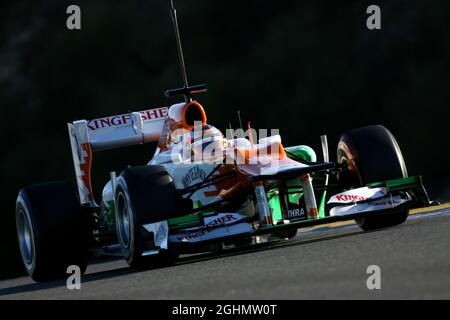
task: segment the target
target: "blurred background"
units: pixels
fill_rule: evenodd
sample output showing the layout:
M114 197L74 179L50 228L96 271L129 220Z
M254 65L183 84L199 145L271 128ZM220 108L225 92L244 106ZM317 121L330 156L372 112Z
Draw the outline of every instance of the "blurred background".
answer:
M449 137L448 116L450 72L450 2L417 0L377 1L332 1L176 0L190 84L207 83L210 91L196 98L205 106L209 122L224 130L230 125L238 127L236 112L240 110L244 122L251 121L255 128L279 128L285 146L308 143L320 153L320 134L328 134L332 156L341 133L356 127L383 123L399 141L410 175L422 174L432 199L443 201L450 200ZM17 192L21 187L42 181L66 179L75 182L66 123L73 121L167 105L177 101L164 98L163 90L181 86L175 41L168 9L168 0L90 1L46 1L18 0L0 2L0 142L1 146L0 167L1 208L0 215L0 278L20 275L24 273L15 237L14 209ZM110 170L121 170L126 166L147 163L154 150L153 144L99 153L94 156L94 187L98 191L106 181ZM66 7L76 3L81 9L81 30L70 31L66 27ZM372 3L381 7L381 30L366 29L366 9Z

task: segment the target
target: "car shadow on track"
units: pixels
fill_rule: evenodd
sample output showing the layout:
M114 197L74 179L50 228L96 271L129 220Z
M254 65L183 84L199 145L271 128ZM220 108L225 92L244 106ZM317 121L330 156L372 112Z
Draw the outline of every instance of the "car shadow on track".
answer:
M66 287L66 279L62 279L43 283L31 283L12 287L0 289L0 297L2 296L27 292L50 289L55 288L62 287ZM119 269L97 272L98 273L87 274L82 277L82 283L86 283L99 280L108 279L125 275L134 273L140 271L128 267L124 267Z
M309 244L324 241L336 239L350 237L368 232L359 230L352 232L348 232L344 234L323 236L323 237L311 239L306 239L298 236L289 240L282 240L273 242L254 244L243 247L226 249L222 251L218 252L200 254L193 256L183 257L179 258L176 264L177 266L191 263L202 262L219 258L230 257L239 255L248 254L264 251L273 250Z
M306 239L302 236L298 236L288 241L284 240L280 241L256 244L249 245L244 247L226 249L219 252L209 253L203 253L180 257L174 267L193 263L202 262L219 258L229 257L238 255L256 253L256 252L279 249L330 240L355 236L366 232L358 230L339 234L325 235L318 238ZM45 283L32 283L0 289L0 296L50 289L66 286L66 278ZM82 283L87 283L100 280L110 279L136 273L142 272L142 270L136 269L129 267L124 267L117 269L87 274L82 277ZM159 269L164 267L153 268Z

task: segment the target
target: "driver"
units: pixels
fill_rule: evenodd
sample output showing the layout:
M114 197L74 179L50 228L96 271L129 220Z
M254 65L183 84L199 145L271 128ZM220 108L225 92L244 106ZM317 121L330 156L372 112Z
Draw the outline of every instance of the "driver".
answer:
M195 161L210 160L214 160L218 158L223 156L223 151L226 147L226 141L223 135L220 130L213 126L209 124L202 124L199 121L190 132L186 135L185 140L186 145L190 146L191 154L191 158Z

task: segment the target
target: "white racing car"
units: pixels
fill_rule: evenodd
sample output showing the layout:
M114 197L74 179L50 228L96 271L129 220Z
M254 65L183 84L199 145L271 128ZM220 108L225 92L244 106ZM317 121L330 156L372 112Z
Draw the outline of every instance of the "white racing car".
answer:
M410 208L429 205L430 201L419 177L409 177L399 146L391 133L381 125L359 128L343 134L337 147L337 159L330 162L326 136L322 136L322 161L318 161L316 151L305 145L284 147L280 135L256 138L254 134L225 137L220 130L208 124L204 108L191 98L193 94L206 90L206 85L189 86L181 58L184 88L166 91L168 96L184 95L184 101L170 106L90 120L81 120L68 124L77 184L77 191L68 182L49 182L23 188L19 192L16 209L17 232L24 265L31 277L39 282L65 276L68 265L77 265L84 271L90 258L117 255L121 256L131 265L137 267L152 267L173 263L180 253L219 250L227 246L251 244L257 236L267 240L288 239L296 235L297 229L338 221L355 219L363 231L393 226L405 222ZM124 168L122 172L105 173L106 184L100 197L94 197L91 178L92 158L97 151L139 144L157 141L156 152L149 162L141 166ZM179 41L175 10L172 6L176 34ZM177 41L179 52L182 58L181 42Z

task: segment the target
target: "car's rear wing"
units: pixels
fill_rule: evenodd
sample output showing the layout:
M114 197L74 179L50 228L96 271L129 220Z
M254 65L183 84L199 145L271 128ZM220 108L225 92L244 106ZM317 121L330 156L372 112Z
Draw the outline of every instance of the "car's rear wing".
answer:
M80 204L86 204L95 205L92 189L91 178L92 154L96 151L104 150L156 141L158 140L166 117L168 112L168 107L159 107L161 108L150 109L138 112L133 112L125 114L100 118L91 120L81 120L68 123L68 127L74 165L80 200Z

